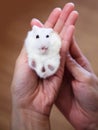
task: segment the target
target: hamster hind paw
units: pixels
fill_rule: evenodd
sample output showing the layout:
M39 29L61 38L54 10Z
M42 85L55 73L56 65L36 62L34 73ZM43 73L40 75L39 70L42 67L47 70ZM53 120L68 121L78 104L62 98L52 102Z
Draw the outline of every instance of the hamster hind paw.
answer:
M36 62L33 60L31 64L34 69L36 66Z
M48 66L49 70L53 71L55 68L51 65L49 64Z

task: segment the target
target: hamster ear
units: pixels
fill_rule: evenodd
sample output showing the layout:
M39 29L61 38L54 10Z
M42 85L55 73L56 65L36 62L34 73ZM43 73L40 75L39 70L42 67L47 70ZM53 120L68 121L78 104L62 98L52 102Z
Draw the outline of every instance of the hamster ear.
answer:
M36 31L39 30L39 27L35 25L32 27L32 30Z

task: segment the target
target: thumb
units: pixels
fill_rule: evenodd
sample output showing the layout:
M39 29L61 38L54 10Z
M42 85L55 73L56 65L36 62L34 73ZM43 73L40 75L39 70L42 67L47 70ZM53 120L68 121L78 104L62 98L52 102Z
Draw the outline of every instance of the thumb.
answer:
M74 78L80 82L83 82L89 78L90 74L89 72L80 65L72 58L70 54L68 54L66 58L66 65L68 69L71 73Z

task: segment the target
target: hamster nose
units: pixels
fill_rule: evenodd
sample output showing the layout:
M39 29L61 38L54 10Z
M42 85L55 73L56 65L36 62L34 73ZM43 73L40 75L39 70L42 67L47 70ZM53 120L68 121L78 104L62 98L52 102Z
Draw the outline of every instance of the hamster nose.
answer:
M43 50L47 50L48 48L49 47L42 46L41 49Z
M46 51L48 50L48 47L44 46L43 47L42 45L41 50Z

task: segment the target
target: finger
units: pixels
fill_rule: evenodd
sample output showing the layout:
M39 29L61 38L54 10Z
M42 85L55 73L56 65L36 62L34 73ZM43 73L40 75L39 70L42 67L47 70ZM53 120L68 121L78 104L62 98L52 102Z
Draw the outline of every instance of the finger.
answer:
M85 69L90 72L93 72L93 70L89 62L85 56L84 56L82 52L78 46L78 44L76 42L75 38L73 38L72 41L70 49L70 53L71 55L78 63L79 64Z
M72 11L69 16L66 22L65 23L65 24L60 34L62 38L63 36L63 35L67 34L66 33L67 26L71 25L75 25L76 22L78 18L78 12L76 11Z
M25 45L23 45L23 46L18 57L19 60L21 57L27 59L27 53Z
M74 78L79 81L83 82L89 77L90 73L78 64L70 55L69 53L66 58L66 65L68 69L71 73Z
M75 36L74 38L73 36L72 41L70 49L70 52L73 58L77 60L79 58L83 56L83 55L77 43L76 44Z
M38 20L39 19L33 18L30 23L31 27L34 25L41 27L43 27L43 24Z
M48 27L53 28L57 21L61 13L61 9L59 8L55 8L49 16L47 20L44 25L46 27Z
M74 29L75 29L73 25L70 25L67 29L66 34L63 40L62 41L61 54L61 61L62 65L60 65L64 67L65 65L66 55L68 52L72 38L74 33Z
M62 29L65 23L65 22L67 19L69 15L74 9L74 4L73 3L69 3L65 5L59 18L54 28L55 31L59 33Z
M77 11L72 11L69 16L65 24L66 25L68 26L72 24L73 25L75 25L76 22L79 14Z
M51 80L51 81L55 82L57 85L55 85L55 87L57 90L58 88L58 84L62 82L61 81L63 77L65 65L66 58L66 54L70 45L69 45L73 36L74 30L74 26L72 25L68 27L66 33L67 34L62 41L62 45L60 54L61 56L60 66L56 74L52 76L52 79L50 76ZM56 87L57 86L57 88Z

